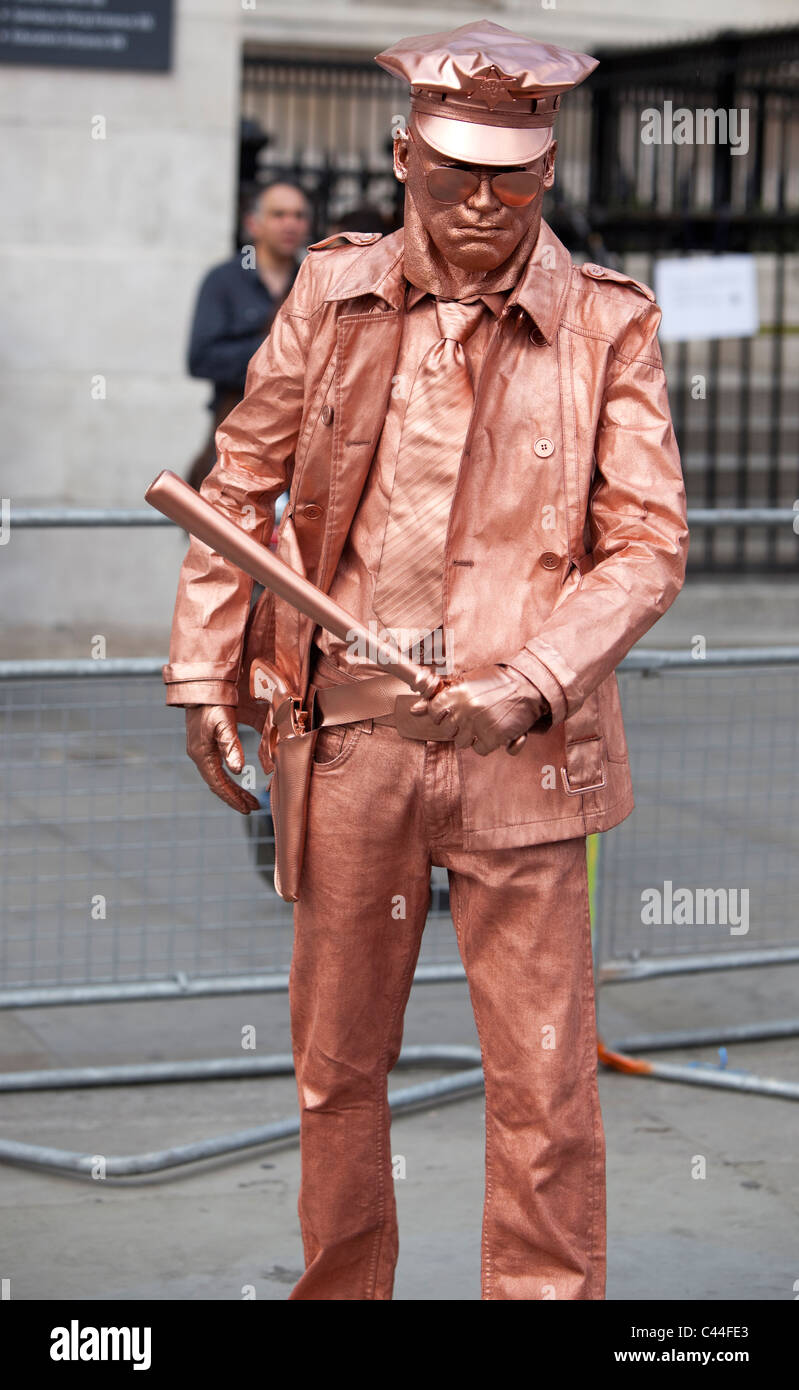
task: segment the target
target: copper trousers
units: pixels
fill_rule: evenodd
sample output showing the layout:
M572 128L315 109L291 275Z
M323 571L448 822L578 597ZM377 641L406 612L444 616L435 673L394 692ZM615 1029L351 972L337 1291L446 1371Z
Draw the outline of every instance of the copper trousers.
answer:
M457 755L453 743L409 741L392 728L366 721L323 729L317 737L300 896L294 908L294 943L289 985L292 1037L301 1121L301 1182L298 1206L306 1269L288 1296L296 1300L390 1300L399 1242L391 1160L387 1078L400 1052L405 1011L430 901L430 865L447 867L452 915L478 1033L485 1081L485 1193L482 1234L482 1299L604 1299L606 1241L605 1146L597 1083L596 1025L585 837L504 850L463 851Z

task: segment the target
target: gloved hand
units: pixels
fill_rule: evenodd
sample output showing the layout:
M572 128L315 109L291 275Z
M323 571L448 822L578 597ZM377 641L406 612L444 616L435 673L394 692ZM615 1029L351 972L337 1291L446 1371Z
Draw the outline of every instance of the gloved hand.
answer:
M413 714L429 714L435 723L450 729L457 747L473 747L481 757L510 742L528 730L550 711L548 702L535 685L519 672L503 664L492 664L467 672L428 701L424 696L409 707Z
M226 774L223 763L227 763L234 772L240 773L245 765L235 714L235 707L224 705L197 705L186 707L187 753L195 763L202 777L216 795L234 809L245 815L259 808L260 803L252 793L233 782Z

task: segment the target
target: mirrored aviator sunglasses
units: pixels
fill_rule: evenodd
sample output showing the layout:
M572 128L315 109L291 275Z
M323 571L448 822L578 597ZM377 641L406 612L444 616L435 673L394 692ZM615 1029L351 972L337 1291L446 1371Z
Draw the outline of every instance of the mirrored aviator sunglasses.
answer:
M426 179L428 191L431 197L440 202L451 204L465 201L479 189L483 175L464 168L449 166L438 166L427 173ZM523 207L532 202L542 185L541 175L532 170L525 169L497 174L489 178L492 190L499 201L510 207Z

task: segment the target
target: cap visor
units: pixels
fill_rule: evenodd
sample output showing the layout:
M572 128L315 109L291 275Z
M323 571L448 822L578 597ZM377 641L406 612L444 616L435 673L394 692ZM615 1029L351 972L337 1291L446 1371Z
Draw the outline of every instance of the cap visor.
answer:
M502 166L528 164L545 152L553 138L553 127L524 128L491 126L469 121L447 118L416 112L413 116L414 127L431 148L453 159L477 164Z

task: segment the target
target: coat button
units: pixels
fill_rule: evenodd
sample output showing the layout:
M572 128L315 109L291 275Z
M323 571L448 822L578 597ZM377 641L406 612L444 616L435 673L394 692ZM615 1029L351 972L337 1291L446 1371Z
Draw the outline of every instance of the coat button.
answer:
M600 278L604 276L605 272L604 268L594 263L586 263L583 268L586 274L596 278Z
M541 566L548 570L553 570L559 568L561 562L559 556L552 552L544 552L540 557L539 562Z
M316 504L307 504L302 509L302 513L305 518L309 520L318 520L323 514L323 508Z
M534 451L537 456L543 458L551 456L554 452L554 444L549 438L540 438L534 442Z
M529 334L530 341L537 346L544 346L547 341L542 331L538 327L534 327Z
M334 412L333 407L326 403L322 408L321 413L321 419L324 425L328 426L332 423L334 416Z

